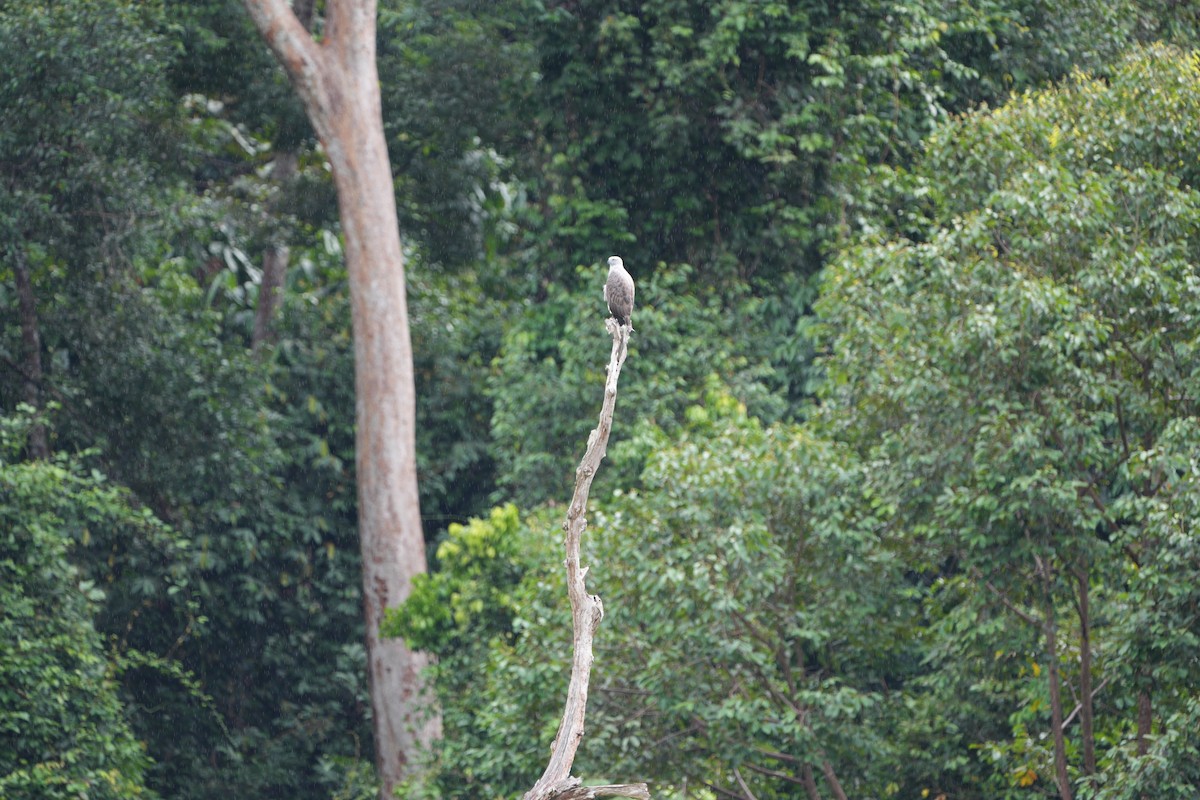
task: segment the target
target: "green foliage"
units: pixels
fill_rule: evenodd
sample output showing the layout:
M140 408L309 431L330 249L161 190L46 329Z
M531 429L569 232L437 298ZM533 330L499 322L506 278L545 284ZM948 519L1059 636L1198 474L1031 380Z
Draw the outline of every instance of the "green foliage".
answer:
M655 3L534 3L529 32L538 70L519 107L532 134L514 165L525 192L513 209L521 231L505 251L506 288L518 301L499 356L500 377L492 383L501 486L525 506L558 495L571 466L567 454L590 415L585 380L595 373L590 339L581 340L576 320L595 318L603 272L594 267L614 251L624 254L639 287L633 369L693 387L711 371L723 374L766 420L796 412L807 391L809 350L802 320L813 297L811 277L849 218L854 186L874 165L906 160L939 113L940 77L953 69L938 40L961 20L940 20L941 9L918 3L897 10L887 3L824 4L659 2ZM662 387L638 408L669 431L696 390ZM618 467L624 481L635 479L642 465Z
M1161 735L1156 736L1147 754L1139 758L1128 752L1120 753L1118 764L1106 774L1100 776L1094 796L1106 800L1133 800L1148 793L1160 796L1184 798L1191 795L1200 780L1200 743L1197 739L1197 732L1200 728L1200 706L1194 696L1184 700L1183 708L1170 714L1163 722Z
M524 32L527 2L520 0L488 3L485 14L476 3L459 0L384 0L379 11L378 57L385 125L398 200L401 229L409 240L419 243L426 258L443 269L459 271L485 258L494 258L514 232L510 212L521 190L513 181L511 155L520 148L528 132L519 107L534 73L530 43Z
M538 199L553 208L556 195L566 201L584 186L590 200L609 204L622 216L645 264L685 262L705 265L704 282L724 281L736 274L773 280L791 271L814 272L818 251L841 221L853 181L861 177L865 166L905 157L928 130L944 90L940 78L957 70L939 43L943 35L971 29L983 20L953 17L941 4L857 2L831 8L821 3L753 3L729 2L581 3L539 3L533 22L541 82L532 109L539 133L549 145ZM588 263L602 254L593 252L599 228L552 229L555 255L572 263Z
M418 476L423 520L429 541L450 522L482 512L496 483L496 449L490 431L494 407L486 392L490 364L500 340L504 305L486 296L481 279L469 275L439 274L423 258L409 261L409 296L417 401Z
M581 284L590 272L597 290L584 294L555 289L550 297L529 310L519 324L508 328L487 389L493 400L492 431L500 485L507 494L528 505L569 496L573 469L599 408L610 342L602 322L607 313L599 293L602 275L596 268L579 268ZM649 453L661 440L658 433L673 435L680 431L686 408L701 401L709 375L720 374L766 419L779 418L785 409L782 400L771 392L771 369L739 352L740 317L731 317L716 296L698 296L690 290L697 271L684 264L639 279L637 307L627 363L623 370L618 419L610 446L613 462L598 478L597 488L634 485Z
M157 759L175 769L155 776L165 795L208 799L235 790L248 796L276 793L321 798L362 787L361 761L370 758L370 744L353 469L353 372L343 267L323 249L296 253L303 267L296 270L280 323L280 340L271 362L257 365L243 350L232 353L202 393L207 408L223 410L227 436L241 439L230 454L210 439L205 456L226 471L223 479L200 481L194 505L185 505L196 542L199 595L210 619L205 635L184 650L184 659L214 699L217 718L177 705L181 697L153 681L140 682L143 702L167 705L192 723L186 731L169 734L159 727L161 716L146 720L147 738L162 750ZM253 471L237 472L242 454L254 454Z
M788 796L803 764L835 763L841 774L854 777L869 752L876 759L891 748L876 732L897 710L883 690L917 667L911 639L919 604L896 602L903 593L899 562L876 533L887 508L855 492L863 477L846 450L790 427L763 428L720 385L710 384L705 405L691 408L680 440L650 457L640 492L599 494L584 550L593 589L602 593L610 610L599 633L587 730L577 769L599 780L646 779L679 785L698 776L724 787L739 769L761 797ZM446 797L517 794L537 776L564 697L569 624L557 555L547 539L515 536L515 510L454 530L439 550L440 572L421 584L396 620L400 629L439 653L438 687L447 726L431 782ZM877 785L887 772L882 759L879 774L857 776L850 785Z
M1100 773L1085 779L1074 728L1067 745L1080 796L1185 796L1197 782L1196 557L1195 297L1197 60L1160 45L1116 56L1135 40L1196 43L1196 15L1187 3L1020 0L819 2L381 2L378 68L407 260L417 385L421 503L440 566L389 624L442 657L435 671L448 731L414 797L515 795L534 782L561 709L570 645L557 530L572 471L600 401L604 361L602 259L619 251L635 272L639 301L610 453L595 487L586 557L606 604L581 775L652 780L679 794L790 796L828 761L853 796L1013 797L1051 793L1044 636L1011 610L1058 617L1066 694L1080 685L1077 571L1089 578ZM354 490L354 379L349 304L325 159L280 71L234 0L0 2L0 320L0 578L1 795L23 797L372 797ZM53 450L77 456L19 463L22 344L10 265L19 255L32 275ZM287 241L292 255L274 347L247 353L266 246ZM299 153L298 177L280 186L269 165L285 149ZM825 313L824 361L813 370L813 302ZM1153 731L1140 739L1134 709L1143 694L1153 700ZM1053 581L1037 581L1034 557L1053 566ZM441 529L513 498L484 518Z
M443 651L455 646L458 639L509 631L515 606L506 589L516 584L525 572L518 551L519 520L516 505L494 508L487 520L473 518L466 525L451 524L444 539L436 549L438 572L415 576L411 595L401 607L388 610L382 629L385 635L404 638L413 649Z
M133 218L153 207L152 199L161 190L152 183L158 170L153 157L164 153L172 137L164 124L169 107L160 65L170 59L170 44L163 34L165 25L159 4L106 0L79 2L0 3L0 51L23 56L12 59L0 84L0 177L0 227L8 249L40 246L52 260L79 266L102 246L117 249ZM80 224L85 215L91 224Z
M493 409L483 391L489 361L498 333L498 308L481 296L479 281L470 276L437 274L419 256L409 261L409 305L417 396L418 476L423 520L430 540L450 522L480 511L494 486L494 468L489 429ZM292 272L279 324L280 338L273 354L267 397L283 422L276 429L281 441L303 453L289 484L325 474L337 485L328 487L321 478L311 489L317 499L306 513L321 515L321 508L335 512L346 526L354 526L354 373L349 291L339 249L322 246L300 252L301 268Z
M86 532L97 525L123 528L136 533L154 525L152 518L131 508L128 495L73 459L59 458L52 462L19 463L12 457L21 448L28 420L4 416L0 421L0 585L0 666L0 794L7 798L76 798L84 796L111 800L154 797L145 785L149 759L132 732L114 672L116 667L92 621L107 588L81 575L68 559L73 532Z
M1091 31L1111 15L1104 4L1083 2L1066 23L1043 3L996 2L977 7L933 2L764 3L663 1L647 3L533 2L527 34L537 69L527 86L514 77L519 124L531 130L511 169L523 179L515 202L495 211L518 226L497 263L505 279L495 291L513 302L490 391L500 488L524 507L560 495L571 466L569 453L590 419L587 382L596 375L594 343L577 321L596 317L605 256L622 253L639 287L630 386L678 378L679 386L655 386L636 403L640 415L671 431L708 371L720 373L764 420L801 416L813 383L809 312L826 254L849 232L871 223L880 198L863 188L869 174L907 167L948 109L1001 98L1009 91L1067 70L1075 54L1094 53ZM1014 82L1011 62L1056 53ZM641 462L616 467L625 486L637 478ZM905 197L896 213L913 213Z
M1179 110L1198 100L1193 57L1163 47L1132 51L1103 83L1078 77L1055 89L1026 96L997 112L972 115L935 136L921 170L939 197L921 240L873 238L846 252L829 276L819 307L830 333L821 418L879 465L871 474L875 492L894 501L927 569L940 566L953 582L942 590L941 663L923 685L943 702L962 689L962 672L1009 705L1011 733L981 727L979 713L963 707L954 726L975 732L983 759L941 778L940 789L960 781L1000 795L1031 780L1051 780L1050 741L1027 737L1026 731L1047 725L1048 707L1039 687L1013 665L1046 671L1043 632L1053 615L1067 643L1054 657L1069 687L1078 683L1079 581L1090 586L1094 681L1113 681L1097 701L1098 764L1117 785L1132 778L1118 767L1132 745L1137 688L1152 672L1156 709L1177 720L1191 699L1195 665L1166 655L1175 641L1192 642L1195 627L1144 583L1141 573L1192 571L1171 544L1173 525L1194 526L1190 462L1167 471L1144 466L1190 447L1197 398L1195 266L1200 200L1183 165L1195 146ZM1033 619L1037 636L1022 633L1012 614ZM1151 129L1161 134L1152 142L1138 137Z
M521 523L515 505L494 508L487 519L476 518L463 525L452 524L436 552L435 572L416 581L410 598L385 618L384 633L404 636L410 644L428 649L439 657L433 672L446 734L430 754L427 774L415 778L406 796L438 798L506 795L528 789L544 766L544 736L560 712L570 654L564 647L547 648L532 662L520 643L525 637L561 634L569 629L570 619L563 607L566 596L548 515Z
M1195 186L1199 172L1187 154L1197 146L1197 133L1188 122L1199 109L1200 97L1196 85L1199 68L1194 56L1160 45L1133 49L1106 67L1100 76L1075 71L1056 91L1029 92L1000 109L967 115L944 127L930 140L928 154L917 169L934 185L941 218L947 218L979 206L979 201L1039 162L1061 164L1076 173L1086 170L1104 173L1116 167L1132 170L1150 168L1165 171L1188 187Z
M596 511L592 582L608 606L597 658L595 699L585 769L602 776L648 777L677 786L696 778L728 790L744 779L757 797L791 797L804 772L828 762L851 793L871 795L887 781L892 748L883 730L898 711L885 687L902 684L917 666L913 637L920 609L905 590L902 565L880 534L890 513L886 505L862 491L864 472L848 450L794 426L762 426L725 392L714 386L704 407L694 409L683 435L650 457L640 491L608 498Z
M314 136L299 100L289 85L283 72L261 41L240 0L159 0L175 24L180 56L166 66L173 91L179 96L198 95L222 104L221 112L245 134L267 138L280 150L296 148ZM216 153L206 153L211 160L204 164L201 174L208 179L214 178L229 165L217 163Z
M722 294L728 310L745 283L766 298L781 280L812 276L822 267L826 250L861 223L862 180L879 167L908 165L947 109L963 110L1059 76L1081 61L1088 68L1100 67L1126 45L1133 29L1153 31L1171 15L1165 10L1079 0L1064 14L1059 4L1002 0L972 5L931 2L769 3L658 0L649 3L539 2L525 16L536 71L525 83L514 79L519 125L532 126L515 169L524 176L525 202L533 214L518 217L523 234L515 239L513 278L563 282L563 268L600 261L612 251L628 250L638 278L675 263L697 265L696 283ZM793 318L807 310L803 303L785 308Z

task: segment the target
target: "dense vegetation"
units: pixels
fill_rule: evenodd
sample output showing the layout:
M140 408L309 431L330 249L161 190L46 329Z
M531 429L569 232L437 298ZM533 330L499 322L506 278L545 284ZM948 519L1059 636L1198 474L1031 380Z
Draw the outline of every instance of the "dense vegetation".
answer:
M1008 0L752 1L380 0L379 70L408 270L417 382L421 504L434 569L390 622L393 632L430 651L446 734L406 792L413 798L518 797L538 777L559 715L570 645L558 530L574 469L599 405L607 345L600 294L605 256L621 253L639 288L612 443L594 490L584 557L608 611L598 637L589 726L575 771L590 781L650 780L656 797L1190 798L1200 787L1200 59L1200 12L1181 3ZM375 795L356 533L353 350L336 206L323 155L297 104L236 0L0 0L0 687L0 797L365 798ZM265 261L287 263L278 306L263 316Z

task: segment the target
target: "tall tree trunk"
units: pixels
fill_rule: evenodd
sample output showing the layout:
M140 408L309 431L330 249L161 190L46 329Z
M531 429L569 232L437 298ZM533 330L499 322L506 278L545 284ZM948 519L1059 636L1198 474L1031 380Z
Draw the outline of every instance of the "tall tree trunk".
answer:
M1137 712L1136 749L1139 756L1147 755L1149 748L1149 737L1152 731L1152 702L1149 688L1144 686L1139 691L1137 698Z
M272 242L264 253L261 282L252 335L252 350L257 353L266 344L274 340L274 319L281 300L281 293L284 286L290 257L290 248L286 242ZM299 152L297 148L278 151L273 167L271 178L282 194L298 172ZM315 0L293 0L292 7L297 20L305 30L312 31Z
M801 768L801 775L802 783L807 797L811 800L822 800L819 790L817 786L812 766L808 763L804 763Z
M1149 751L1149 737L1152 731L1152 701L1149 684L1149 676L1143 671L1141 678L1144 682L1138 692L1136 707L1137 711L1136 726L1136 752L1139 757L1145 757ZM1140 795L1140 800L1150 800L1150 795L1144 793Z
M821 765L823 773L830 788L837 800L848 800L847 796L836 775L832 765L828 760L823 760Z
M263 257L262 274L252 336L252 349L257 352L274 338L274 319L280 300L280 294L284 285L290 256L290 249L286 242L274 242L267 247ZM296 174L298 163L298 154L296 150L288 150L277 153L272 172L272 179L282 192Z
M18 302L18 310L23 352L23 358L21 364L23 401L35 409L41 411L41 386L43 379L40 338L36 309L36 301L26 254L21 243L17 242L12 246L14 279ZM43 460L48 458L50 453L46 430L43 424L36 422L28 432L28 453L32 459Z
M418 750L440 734L440 723L424 691L421 670L428 662L426 655L410 651L401 639L381 640L378 628L385 608L402 602L410 593L412 577L427 570L417 491L415 448L415 393L403 263L390 167L383 130L375 51L376 3L372 0L327 0L324 38L316 44L284 0L243 0L262 35L285 68L304 105L331 164L337 192L350 286L355 349L357 477L366 628L377 764L383 798L390 798Z
M1080 622L1080 717L1084 767L1084 774L1089 776L1096 774L1096 759L1095 754L1092 675L1092 656L1090 642L1090 621L1089 598L1090 587L1089 572L1085 559L1077 574L1078 588L1078 611Z
M1050 695L1052 732L1054 744L1054 759L1056 779L1061 800L1073 800L1067 769L1060 678L1058 663L1057 634L1057 626L1052 588L1051 566L1048 562L1038 559L1038 568L1043 581L1044 609L1044 624L1047 658L1047 677Z

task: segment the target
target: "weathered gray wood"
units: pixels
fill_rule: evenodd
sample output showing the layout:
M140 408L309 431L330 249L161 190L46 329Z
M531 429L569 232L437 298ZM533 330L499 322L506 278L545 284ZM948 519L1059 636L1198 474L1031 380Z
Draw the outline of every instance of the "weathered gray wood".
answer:
M582 786L580 780L570 776L574 758L583 735L591 667L593 662L593 639L604 613L601 597L587 594L585 582L587 568L580 565L580 544L586 525L586 507L592 481L606 452L615 408L619 375L626 358L630 328L610 318L605 324L613 339L603 402L598 425L589 436L587 449L576 472L576 483L564 526L568 594L571 603L574 635L572 671L562 720L552 746L550 760L544 773L531 790L524 795L524 800L568 800L609 796L649 799L647 784Z

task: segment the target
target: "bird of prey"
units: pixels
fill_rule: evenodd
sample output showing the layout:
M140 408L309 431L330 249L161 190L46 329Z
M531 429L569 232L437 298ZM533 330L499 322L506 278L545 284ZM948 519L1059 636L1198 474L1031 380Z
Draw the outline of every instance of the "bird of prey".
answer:
M634 301L635 287L631 276L626 270L620 257L612 255L608 260L609 271L606 283L604 287L604 296L610 312L621 326L631 326L631 317Z

